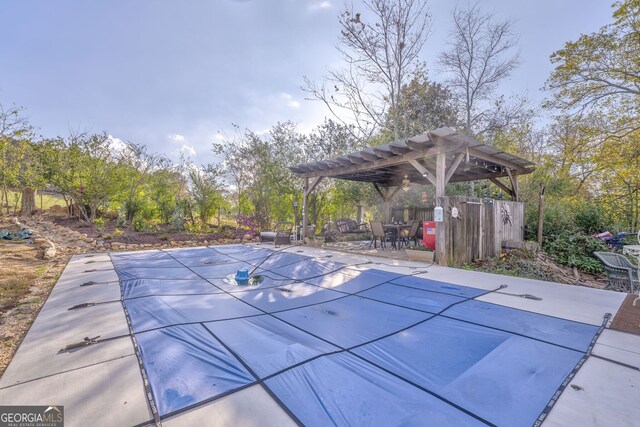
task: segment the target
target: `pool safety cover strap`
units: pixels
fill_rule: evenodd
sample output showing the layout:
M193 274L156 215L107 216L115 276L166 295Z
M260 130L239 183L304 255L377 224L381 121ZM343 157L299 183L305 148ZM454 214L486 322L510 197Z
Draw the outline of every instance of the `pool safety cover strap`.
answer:
M257 383L266 388L286 410L304 425L434 425L441 426L494 425L531 426L570 372L586 354L590 342L598 332L597 327L474 300L488 291L360 266L356 268L329 260L245 245L226 246L113 255L130 324L136 336L155 402L163 418L214 400ZM262 277L260 281L246 286L224 278L240 266L256 270Z

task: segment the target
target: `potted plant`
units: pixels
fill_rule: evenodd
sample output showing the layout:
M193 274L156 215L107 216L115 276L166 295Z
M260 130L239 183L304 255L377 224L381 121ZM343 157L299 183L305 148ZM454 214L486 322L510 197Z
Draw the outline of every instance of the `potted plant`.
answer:
M426 246L421 246L419 245L412 248L405 249L408 258L411 260L426 262L434 262L434 253L430 248Z

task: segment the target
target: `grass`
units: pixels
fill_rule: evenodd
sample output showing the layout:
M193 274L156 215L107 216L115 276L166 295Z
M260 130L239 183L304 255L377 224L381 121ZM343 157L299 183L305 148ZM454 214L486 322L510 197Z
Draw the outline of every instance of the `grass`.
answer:
M22 298L28 293L29 289L33 282L38 276L35 272L31 274L23 271L19 277L10 277L0 278L0 308L5 309L15 307Z
M53 194L42 194L38 193L36 197L36 207L39 209L48 209L55 205L63 206L64 208L65 203L63 198L57 195ZM8 192L9 204L10 212L13 212L14 208L14 203L16 195L20 196L21 193L10 190ZM6 206L1 206L3 212L6 212ZM20 199L18 199L18 210L20 207ZM1 201L4 202L4 199Z
M47 262L42 260L38 259L38 250L30 245L4 243L0 245L0 258L2 261L0 264L0 310L4 310L15 307L29 292L32 285L47 272Z

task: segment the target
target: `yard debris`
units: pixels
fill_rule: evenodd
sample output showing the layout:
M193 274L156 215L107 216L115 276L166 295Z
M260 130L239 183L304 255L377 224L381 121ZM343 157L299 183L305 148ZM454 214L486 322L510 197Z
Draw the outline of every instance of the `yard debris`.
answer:
M514 249L507 253L501 254L500 258L492 258L481 260L476 260L473 264L473 268L477 270L491 273L511 275L539 280L550 281L573 285L583 286L601 289L605 287L607 282L606 278L582 272L572 267L566 267L558 264L547 254L543 252L532 252L524 250Z
M30 230L26 228L22 228L19 232L13 233L7 229L0 230L0 239L9 240L26 240L31 238L32 234Z

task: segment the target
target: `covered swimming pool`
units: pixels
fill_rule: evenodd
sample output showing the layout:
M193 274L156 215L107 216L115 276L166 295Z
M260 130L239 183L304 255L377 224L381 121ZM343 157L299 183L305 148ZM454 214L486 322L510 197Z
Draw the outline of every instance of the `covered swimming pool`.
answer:
M75 275L82 277L51 297L78 318L100 314L96 310L121 310L124 314L124 327L99 336L89 343L68 349L55 356L75 360L87 351L99 359L100 347L128 341L134 351L120 357L137 363L127 371L134 386L142 389L147 415L128 424L189 425L205 408L218 408L207 415L212 424L245 423L247 416L260 424L339 425L484 425L521 426L541 424L554 410L554 406L586 362L591 360L607 321L606 309L620 304L614 297L603 298L603 310L585 315L564 315L550 300L548 288L528 288L513 278L489 275L478 284L468 272L409 263L390 265L379 259L369 259L318 250L291 247L280 250L258 245L234 245L185 249L122 253L75 259ZM21 376L10 368L0 384L0 397L16 385L9 382ZM233 277L239 269L249 270L253 280L238 284ZM96 294L100 288L116 289L119 299ZM232 411L228 418L213 419L219 411ZM454 281L432 269L447 271ZM630 372L634 364L625 362Z

